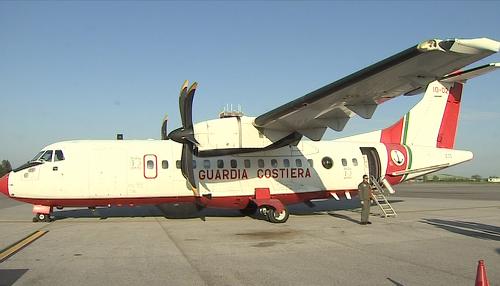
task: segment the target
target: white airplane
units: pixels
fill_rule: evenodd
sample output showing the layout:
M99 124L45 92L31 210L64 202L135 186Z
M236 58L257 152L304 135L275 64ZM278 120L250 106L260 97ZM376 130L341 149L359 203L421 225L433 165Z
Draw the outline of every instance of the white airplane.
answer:
M284 223L290 215L286 205L321 199L333 198L337 200L357 196L357 186L364 174L368 174L392 190L390 186L473 159L472 152L453 149L455 141L463 85L466 80L499 68L499 63L486 65L463 71L459 70L500 50L500 42L485 38L476 39L428 40L272 110L257 117L248 117L236 112L226 112L218 119L192 124L192 103L197 84L188 87L187 80L182 87L179 100L182 127L167 134L165 121L162 127L162 140L99 140L59 142L46 147L26 164L12 171L0 179L0 191L12 199L33 204L34 221L49 221L54 207L87 207L137 205L190 202L203 207L231 208L249 212L261 211L272 223ZM352 116L358 115L369 120L379 104L401 95L414 95L425 91L422 100L393 125L384 129L336 140L321 140L327 127L340 132Z

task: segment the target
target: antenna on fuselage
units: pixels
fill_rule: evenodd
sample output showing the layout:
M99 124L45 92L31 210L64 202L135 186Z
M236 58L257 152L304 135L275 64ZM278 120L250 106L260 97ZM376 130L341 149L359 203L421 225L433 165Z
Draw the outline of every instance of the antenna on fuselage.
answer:
M238 103L236 111L233 107L233 104L226 104L222 112L219 113L219 118L241 117L244 115L241 108L241 104L240 106Z

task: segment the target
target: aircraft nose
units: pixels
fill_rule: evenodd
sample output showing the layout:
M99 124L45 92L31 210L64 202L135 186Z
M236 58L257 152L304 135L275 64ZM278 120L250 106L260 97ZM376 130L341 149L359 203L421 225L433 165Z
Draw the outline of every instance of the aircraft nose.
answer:
M0 192L7 196L8 197L10 197L8 187L8 182L9 174L7 174L1 178L0 179Z

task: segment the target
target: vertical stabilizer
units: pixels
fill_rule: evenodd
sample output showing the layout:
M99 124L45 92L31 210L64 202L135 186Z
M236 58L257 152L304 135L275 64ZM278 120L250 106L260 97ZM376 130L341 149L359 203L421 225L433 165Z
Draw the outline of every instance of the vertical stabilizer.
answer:
M435 147L446 148L453 148L456 134L460 105L463 84L459 82L445 82L435 81L429 84L422 100L409 111L406 115L393 125L382 130L381 137L381 142L386 143Z
M464 83L471 78L476 77L500 68L500 63L493 63L468 70L455 72L429 84L421 101L410 110L406 115L393 125L381 131L380 142L390 144L397 144L434 147L452 149L454 146L459 117L462 92Z

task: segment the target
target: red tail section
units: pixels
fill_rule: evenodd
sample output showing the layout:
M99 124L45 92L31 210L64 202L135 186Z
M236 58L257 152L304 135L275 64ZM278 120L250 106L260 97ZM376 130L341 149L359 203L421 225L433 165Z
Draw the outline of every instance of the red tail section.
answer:
M436 147L441 148L445 148L452 149L454 146L458 122L463 85L464 84L456 82L451 89L449 93L447 102L438 135Z
M403 128L404 118L401 118L401 119L391 126L381 130L381 138L380 142L382 143L391 144L398 144L402 143L401 141L403 133Z

